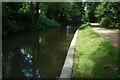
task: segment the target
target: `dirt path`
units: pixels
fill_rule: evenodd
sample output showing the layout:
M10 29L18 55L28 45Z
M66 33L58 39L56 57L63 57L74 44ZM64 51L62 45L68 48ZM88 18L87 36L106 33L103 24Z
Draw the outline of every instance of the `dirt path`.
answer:
M89 23L94 27L92 29L102 37L111 42L112 44L113 42L113 46L114 45L119 48L120 48L120 34L118 34L118 32L110 30L108 30L102 27L97 23Z

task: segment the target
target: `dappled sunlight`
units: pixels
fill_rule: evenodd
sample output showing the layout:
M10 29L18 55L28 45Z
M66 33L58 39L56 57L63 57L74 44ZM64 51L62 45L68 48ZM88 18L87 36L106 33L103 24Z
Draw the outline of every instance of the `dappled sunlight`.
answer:
M110 34L114 33L118 34L114 31L107 30L103 28L94 27L93 30L97 30L98 33L112 33Z
M92 62L93 61L94 64L93 65L91 68L92 68L94 78L95 77L111 77L109 76L113 77L117 77L118 76L115 76L119 74L115 71L118 70L117 64L118 66L118 60L115 59L119 56L115 54L113 54L114 52L110 50L110 47L108 45L104 45L106 44L106 42L102 42L100 47L91 54L90 53L89 58ZM115 48L111 45L111 49ZM102 52L101 51L104 46L104 48ZM107 51L107 52L104 51L108 50ZM114 72L114 76L113 74ZM117 56L114 56L115 55ZM101 72L98 72L99 71ZM104 72L106 73L103 73Z
M89 23L92 25L99 25L99 23Z
M93 74L92 67L94 66L94 62L88 59L86 65L84 65L85 68L83 70L81 74L85 75L83 76L85 77L90 78L94 77L93 76L92 72ZM84 64L84 63L83 62L83 64Z
M92 68L94 66L94 62L88 58L84 59L82 58L78 61L79 60L75 61L76 63L75 62L76 72L79 71L80 73L79 72L79 78L83 77L92 78L93 76L92 71L93 73ZM73 73L74 75L78 75L77 73Z
M79 37L77 39L76 51L74 57L74 62L73 73L73 77L86 78L102 78L106 77L107 78L113 77L117 77L119 76L118 69L119 71L120 62L119 64L120 58L120 54L119 56L118 49L114 46L113 45L113 44L106 40L105 40L99 36L99 35L92 31L92 29L88 27L88 28L84 28L84 31L79 31L78 35ZM104 33L107 34L109 33ZM86 25L84 26L86 27Z
M108 30L104 28L103 28L98 24L94 23L96 24L92 23L90 24L94 27L92 29L102 37L106 39L115 45L115 46L120 47L119 38L118 32L112 31L113 30ZM99 26L99 27L98 28L98 26Z
M79 69L80 71L81 76L80 74L79 77L85 77L89 78L98 77L100 78L105 77L111 77L109 76L113 77L117 77L118 76L115 76L119 74L115 71L118 71L118 61L120 61L115 59L119 56L117 54L115 57L115 54L111 54L115 52L110 50L108 50L114 48L114 46L113 48L111 44L111 48L109 47L107 46L109 45L104 45L104 43L107 43L103 41L98 48L97 48L91 51L93 51L93 52L88 54L88 58L87 56L85 57L86 54L81 55L79 56L82 56L78 59L74 61L76 62L74 63L76 66L78 71ZM77 73L72 73L75 75L77 75ZM104 52L106 51L106 48L108 52ZM101 48L105 47L104 48L104 49ZM79 53L81 54L81 52ZM102 50L104 51L101 51Z
M117 31L119 31L120 27L119 11L117 7L119 7L120 2L114 1L110 3L106 2L101 2L105 0L81 0L81 2L74 0L64 0L64 2L55 2L57 1L49 2L40 2L36 1L26 2L6 2L9 0L5 0L2 4L2 12L1 10L2 16L2 25L3 27L1 33L3 38L2 41L2 55L0 55L2 58L2 78L24 78L28 79L33 78L56 78L54 79L63 78L71 78L72 72L72 65L73 66L73 73L73 77L78 78L76 77L83 78L93 78L98 77L96 78L107 77L120 77L120 73L118 76L118 72L120 65L120 54L118 54L118 50L116 50L120 48L120 36ZM74 57L72 56L75 52ZM74 62L74 67L73 64L73 60Z

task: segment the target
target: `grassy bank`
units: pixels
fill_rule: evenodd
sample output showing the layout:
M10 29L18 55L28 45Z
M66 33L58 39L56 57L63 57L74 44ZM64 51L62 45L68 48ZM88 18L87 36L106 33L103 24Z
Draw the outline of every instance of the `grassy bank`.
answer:
M74 55L74 63L72 77L75 78L93 78L95 77L99 78L104 77L120 77L119 70L120 61L119 60L118 49L115 47L109 42L100 37L100 36L91 29L91 25L89 24L85 24L83 25L79 28L79 29L77 38L75 54Z

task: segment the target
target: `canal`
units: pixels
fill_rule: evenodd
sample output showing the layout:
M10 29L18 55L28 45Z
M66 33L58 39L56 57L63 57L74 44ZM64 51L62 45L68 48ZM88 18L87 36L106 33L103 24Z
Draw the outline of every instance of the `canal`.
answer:
M42 30L26 31L19 33L18 33L15 35L11 35L4 38L3 37L2 44L2 74L3 78L59 78L61 72L66 56L70 43L73 37L75 30L76 32L77 27L74 27L68 26L66 27L58 28L46 30Z

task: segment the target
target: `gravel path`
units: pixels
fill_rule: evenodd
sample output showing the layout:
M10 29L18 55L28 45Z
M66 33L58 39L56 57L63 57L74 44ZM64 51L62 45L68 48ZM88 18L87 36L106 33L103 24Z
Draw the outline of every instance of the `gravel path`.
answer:
M111 42L112 44L113 42L113 46L114 45L119 48L120 48L120 34L118 34L118 32L110 30L108 30L102 27L100 24L96 23L89 23L94 27L92 29L102 37Z

